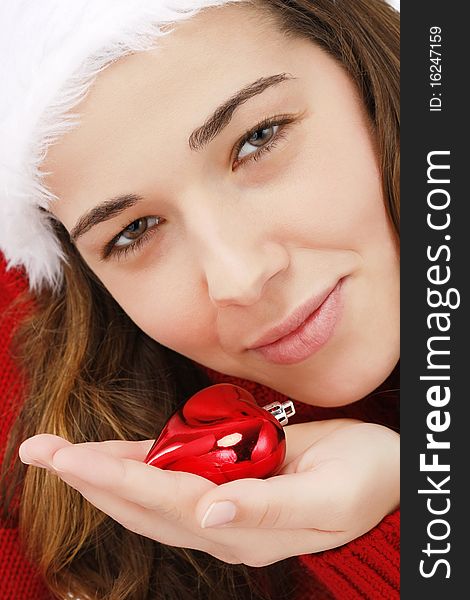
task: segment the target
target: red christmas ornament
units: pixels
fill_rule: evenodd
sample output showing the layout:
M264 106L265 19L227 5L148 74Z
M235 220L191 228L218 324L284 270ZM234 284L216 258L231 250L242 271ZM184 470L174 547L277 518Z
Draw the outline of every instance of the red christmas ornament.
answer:
M252 395L241 387L230 384L218 384L206 388L193 395L183 406L172 415L148 453L144 462L160 468L197 474L219 484L242 478L266 478L276 473L283 463L286 449L285 436L282 426L287 424L288 417L293 415L295 410L291 401L283 403L276 402L262 408L257 405Z

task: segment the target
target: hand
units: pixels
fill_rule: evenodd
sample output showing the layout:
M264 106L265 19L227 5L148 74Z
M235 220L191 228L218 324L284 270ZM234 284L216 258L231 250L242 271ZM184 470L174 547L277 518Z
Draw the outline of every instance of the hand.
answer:
M292 556L320 551L341 545L368 531L399 504L399 435L382 426L343 419L294 425L285 428L288 449L285 463L279 475L266 480L244 479L217 486L208 480L192 474L161 470L142 463L154 440L136 442L112 441L72 444L57 436L42 433L27 440L20 446L20 458L26 463L48 468L93 504L131 531L169 545L201 550L229 563L243 563L250 566L263 566Z

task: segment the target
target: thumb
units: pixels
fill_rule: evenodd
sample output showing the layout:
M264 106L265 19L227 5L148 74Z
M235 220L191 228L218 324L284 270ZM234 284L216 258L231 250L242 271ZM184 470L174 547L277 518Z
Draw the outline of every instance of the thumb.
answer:
M201 497L196 508L196 516L202 528L218 527L224 525L249 528L290 529L318 529L325 532L324 526L332 515L331 491L318 481L314 471L277 476L266 480L252 479L242 479L218 486Z

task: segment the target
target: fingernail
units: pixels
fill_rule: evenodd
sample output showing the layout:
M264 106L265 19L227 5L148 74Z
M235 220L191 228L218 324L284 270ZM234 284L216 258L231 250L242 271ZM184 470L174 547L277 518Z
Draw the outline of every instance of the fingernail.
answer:
M233 520L236 514L236 505L230 501L220 501L211 504L207 510L201 522L201 527L204 528L218 526L229 523Z

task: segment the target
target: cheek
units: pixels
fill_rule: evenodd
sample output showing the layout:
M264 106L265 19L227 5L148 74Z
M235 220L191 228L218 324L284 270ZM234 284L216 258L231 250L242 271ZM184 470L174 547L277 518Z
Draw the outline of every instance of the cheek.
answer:
M150 337L165 346L187 356L196 356L201 347L212 343L213 335L210 326L210 309L196 292L196 282L189 280L176 265L167 266L155 265L142 272L125 278L110 275L102 279L104 285L121 307L136 325Z
M322 119L316 114L309 116L300 128L293 130L283 148L274 150L273 157L261 162L258 168L246 171L257 173L257 181L249 180L256 195L258 189L257 205L265 203L270 212L266 216L268 223L282 215L281 231L290 231L303 236L300 242L328 248L349 246L354 249L368 243L379 222L386 221L383 199L380 173L377 166L373 144L368 126L356 107L352 104L339 111L327 106L322 107Z
M333 140L323 139L317 135L315 142L307 145L304 151L297 161L291 163L277 189L272 191L271 197L279 199L283 206L278 206L275 212L284 211L287 223L303 236L302 243L327 248L343 248L359 250L368 245L379 235L383 235L383 226L387 221L383 200L380 175L369 142L366 149L355 150L355 144L337 143ZM286 198L288 207L286 214Z

